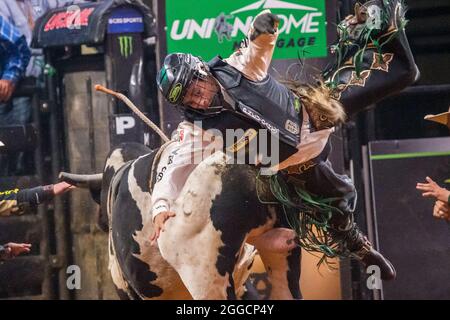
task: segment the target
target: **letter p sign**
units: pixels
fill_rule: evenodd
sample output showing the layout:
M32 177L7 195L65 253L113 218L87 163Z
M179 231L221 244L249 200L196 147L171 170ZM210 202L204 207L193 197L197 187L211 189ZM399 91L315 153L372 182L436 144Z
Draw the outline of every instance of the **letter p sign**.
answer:
M133 117L129 116L122 116L116 118L116 132L118 135L122 135L125 134L125 130L133 128L135 125L135 120Z

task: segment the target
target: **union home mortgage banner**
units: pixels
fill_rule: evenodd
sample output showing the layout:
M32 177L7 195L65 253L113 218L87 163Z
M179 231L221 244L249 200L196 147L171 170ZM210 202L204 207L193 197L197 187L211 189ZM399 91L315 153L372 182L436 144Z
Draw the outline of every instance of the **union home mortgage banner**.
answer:
M280 18L279 36L274 54L274 59L318 58L327 56L326 21L325 0L263 0L259 1L251 0L197 0L193 1L179 0L166 0L167 52L188 52L209 59L219 54L224 58L228 56L238 47L241 40L246 36L254 17L264 9L269 9Z

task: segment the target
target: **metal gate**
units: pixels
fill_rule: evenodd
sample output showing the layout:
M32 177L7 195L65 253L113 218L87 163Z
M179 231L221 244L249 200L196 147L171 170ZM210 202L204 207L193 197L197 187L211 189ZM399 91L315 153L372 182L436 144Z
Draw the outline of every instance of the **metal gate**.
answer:
M28 209L22 216L13 216L0 219L0 243L15 242L28 242L33 244L31 253L0 264L0 299L53 299L60 296L66 296L58 288L59 279L58 274L64 272L61 268L67 260L65 234L63 209L63 198L58 200L32 209ZM0 189L25 188L51 183L55 177L44 173L54 166L51 155L55 145L52 143L44 145L42 141L50 141L49 128L52 122L51 108L47 99L41 100L41 92L34 79L26 79L16 91L15 96L26 96L31 98L32 116L32 123L25 126L10 126L0 128L0 138L11 146L5 151L9 154L16 152L24 152L30 166L26 168L26 175L16 176L4 176L0 178Z

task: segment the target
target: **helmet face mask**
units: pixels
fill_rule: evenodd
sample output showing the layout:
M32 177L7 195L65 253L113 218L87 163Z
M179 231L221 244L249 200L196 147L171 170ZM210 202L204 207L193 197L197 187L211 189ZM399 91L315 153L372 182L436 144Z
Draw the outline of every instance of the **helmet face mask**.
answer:
M198 58L190 54L174 53L175 54L170 54L165 58L163 66L157 76L157 84L159 89L167 101L171 104L185 106L183 102L184 98L193 82L196 79L207 81L209 75L206 64Z
M193 109L205 111L210 108L219 90L218 86L214 78L210 76L206 75L206 77L200 77L194 76L191 82L183 99L182 104Z

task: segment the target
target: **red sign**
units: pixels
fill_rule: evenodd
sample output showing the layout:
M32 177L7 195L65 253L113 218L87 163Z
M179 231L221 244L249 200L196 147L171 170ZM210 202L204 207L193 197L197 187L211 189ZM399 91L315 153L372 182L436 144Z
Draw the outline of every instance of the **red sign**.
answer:
M44 31L46 32L65 28L70 29L76 29L83 26L88 26L89 21L89 17L95 9L93 8L86 8L86 9L75 11L67 11L56 13L49 19L45 26Z

